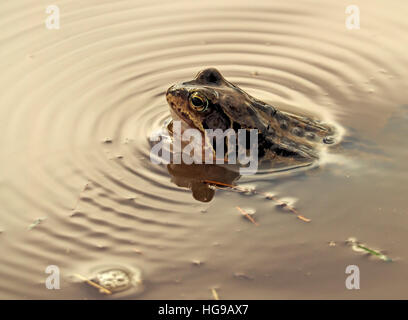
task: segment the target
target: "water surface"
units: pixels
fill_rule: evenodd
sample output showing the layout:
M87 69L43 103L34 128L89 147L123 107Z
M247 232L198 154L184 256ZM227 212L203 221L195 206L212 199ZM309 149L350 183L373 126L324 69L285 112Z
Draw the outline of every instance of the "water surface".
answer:
M345 24L347 1L176 1L96 0L78 1L56 0L61 12L61 29L47 30L44 23L48 1L17 0L1 2L0 55L0 119L1 123L0 150L0 298L81 299L116 298L102 295L95 288L71 279L73 274L88 275L93 269L106 265L141 269L145 291L121 293L121 298L148 299L209 299L215 287L221 299L340 298L406 298L408 293L407 242L408 228L407 192L408 77L406 1L353 1L360 8L361 29L347 31ZM215 169L156 166L149 161L149 135L161 127L170 114L165 98L166 89L176 82L189 80L204 67L216 67L229 80L261 100L294 112L301 111L334 121L344 128L342 140L319 166L312 169L242 177ZM201 177L222 177L241 186L255 188L258 194L216 190L210 202L197 201L189 188L192 178ZM343 243L348 237L355 237L372 248L384 250L395 261L388 263L361 255ZM47 265L57 265L61 271L61 290L47 290L44 285ZM359 265L361 277L361 290L347 290L344 285L347 265ZM286 200L312 222L306 223L263 195L270 192ZM255 211L256 226L238 212L236 206ZM34 227L29 228L38 218L46 218Z

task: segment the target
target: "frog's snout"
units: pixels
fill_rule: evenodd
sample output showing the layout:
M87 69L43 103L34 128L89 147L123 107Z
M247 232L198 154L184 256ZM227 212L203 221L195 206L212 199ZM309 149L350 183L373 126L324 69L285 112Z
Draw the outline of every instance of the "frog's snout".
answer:
M188 95L188 92L183 88L176 84L168 88L166 95L167 100L168 102L170 98L177 99L186 99Z
M175 85L173 85L169 87L166 92L166 98L168 98L171 94L172 96L172 93L174 90Z

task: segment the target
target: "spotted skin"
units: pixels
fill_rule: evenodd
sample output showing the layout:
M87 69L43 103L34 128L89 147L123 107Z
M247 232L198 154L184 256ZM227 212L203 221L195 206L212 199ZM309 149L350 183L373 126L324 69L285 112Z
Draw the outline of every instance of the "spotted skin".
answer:
M166 97L174 119L181 119L191 127L196 128L202 132L206 129L219 129L226 130L230 128L235 130L242 129L258 129L258 136L259 156L277 161L312 161L318 158L317 147L327 141L331 141L330 137L333 133L333 129L329 126L313 119L284 112L251 96L224 78L218 70L213 67L200 71L193 80L176 84L167 89Z

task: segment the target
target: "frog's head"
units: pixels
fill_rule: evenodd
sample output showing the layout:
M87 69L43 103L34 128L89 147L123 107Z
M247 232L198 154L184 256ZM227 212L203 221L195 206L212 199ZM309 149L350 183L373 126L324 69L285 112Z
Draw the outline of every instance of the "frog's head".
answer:
M193 80L173 85L167 90L166 97L171 109L173 119L179 119L185 122L190 127L195 128L203 132L207 129L221 129L225 131L230 128L235 130L242 129L258 129L260 149L269 150L275 154L293 158L312 159L316 158L315 146L333 132L331 127L309 118L293 115L282 111L251 96L225 79L216 68L208 68L198 73Z
M216 68L208 68L198 73L193 80L173 85L167 90L166 97L172 112L173 118L184 120L191 127L198 128L202 133L206 129L220 129L225 130L229 128L237 129L240 128L257 128L254 122L257 112L252 106L253 102L253 98L231 83L226 80Z

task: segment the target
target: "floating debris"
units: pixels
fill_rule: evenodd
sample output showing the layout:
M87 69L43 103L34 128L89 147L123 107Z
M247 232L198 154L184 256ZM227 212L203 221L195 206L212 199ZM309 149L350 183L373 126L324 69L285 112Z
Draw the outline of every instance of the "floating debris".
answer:
M75 276L82 280L88 284L98 289L100 293L108 294L109 295L113 293L111 291L96 283L79 274L74 274L74 276Z
M234 277L248 280L254 280L254 278L244 273L240 272L236 272L235 274L234 272Z
M250 188L252 189L245 188L238 186L224 183L211 180L202 180L202 182L219 187L228 187L239 192L242 192L256 194L264 196L267 199L274 201L278 205L287 209L291 212L297 215L297 218L305 222L311 222L311 219L309 219L300 214L297 210L285 202L284 202L280 200L273 194L269 193L259 192L254 189Z
M133 251L138 254L141 255L144 253L140 250L136 248L134 248Z
M256 193L256 188L254 187L247 187L243 189L242 193L246 195L256 194L257 192Z
M220 300L217 292L215 288L212 288L211 290L214 300Z
M274 200L276 199L276 195L272 193L264 193L265 198L269 200Z
M357 242L357 238L351 237L346 240L346 244L351 245L353 250L357 252L360 252L368 254L372 256L374 256L384 261L388 262L392 262L393 260L378 250L372 249L358 241Z
M109 295L114 294L120 297L131 295L138 294L144 291L144 287L142 279L142 274L140 269L132 267L129 268L120 266L101 266L93 268L88 274L88 272L84 275L77 273L73 274L74 277L80 279L81 283L85 283L93 287L98 289L100 293Z
M96 283L112 292L123 291L130 287L131 281L129 274L122 270L118 269L107 270L96 274L95 281Z
M228 187L238 191L247 192L247 189L243 188L239 186L229 184L215 181L211 180L203 180L204 183L215 185L217 187L223 186L224 187Z
M43 218L39 218L34 221L31 225L29 225L28 229L30 230L34 228L44 221L47 218L45 217L41 217Z
M329 241L328 245L330 246L328 247L335 247L336 245L337 244L333 241Z
M254 225L259 226L259 224L253 219L255 218L252 218L250 214L238 206L236 206L236 207L240 213L244 215L247 219L251 221Z
M140 269L134 268L129 269L120 267L111 268L102 270L95 274L94 281L114 293L131 289L132 294L141 293L144 289L142 278L142 273Z
M192 259L192 264L196 266L200 266L204 264L204 262L197 259L193 260Z
M297 218L305 222L311 222L311 219L309 219L301 215L297 215Z

